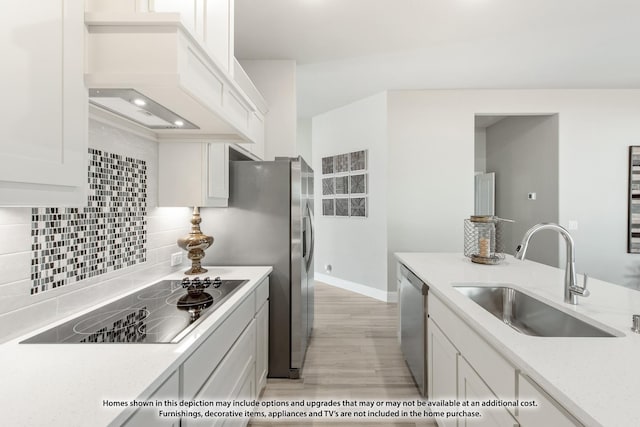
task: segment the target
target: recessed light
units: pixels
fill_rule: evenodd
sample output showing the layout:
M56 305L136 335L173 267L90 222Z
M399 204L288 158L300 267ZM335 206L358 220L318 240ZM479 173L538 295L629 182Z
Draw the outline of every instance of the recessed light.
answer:
M184 122L180 120L176 120L175 122L174 120L174 124L179 127L182 127L184 124Z
M142 99L138 98L137 98L133 100L133 103L138 106L144 106L146 105L146 101Z

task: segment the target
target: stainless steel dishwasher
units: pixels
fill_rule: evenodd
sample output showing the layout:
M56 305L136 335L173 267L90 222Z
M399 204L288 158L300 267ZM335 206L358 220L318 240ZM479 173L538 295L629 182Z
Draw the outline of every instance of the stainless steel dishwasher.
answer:
M423 282L404 265L400 265L402 278L400 286L400 313L401 349L407 364L422 396L427 397L427 311L428 285Z

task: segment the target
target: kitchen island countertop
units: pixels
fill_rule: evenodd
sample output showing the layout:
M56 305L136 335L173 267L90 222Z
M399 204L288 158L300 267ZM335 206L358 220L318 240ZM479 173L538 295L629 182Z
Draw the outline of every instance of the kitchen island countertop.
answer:
M637 407L640 400L640 372L637 367L640 350L640 334L631 333L632 315L640 313L640 292L591 278L588 285L591 296L579 299L579 305L573 306L563 302L564 270L529 261L520 261L508 255L501 265L476 265L459 253L397 253L396 258L429 285L429 292L439 298L474 330L516 367L536 381L554 398L582 422L590 426L623 426L640 425L640 412ZM554 306L585 320L589 319L616 331L617 337L598 338L538 337L519 334L452 287L453 283L468 282L512 284Z
M103 406L103 400L146 400L188 357L272 271L272 267L207 267L209 277L220 276L224 279L249 279L247 283L231 295L220 307L177 343L148 344L142 343L122 344L18 344L23 340L79 315L95 309L97 305L18 338L0 345L0 401L2 405L2 424L13 426L97 426L120 425L132 414L132 410ZM162 279L180 279L184 277L182 271L167 276ZM99 304L104 304L152 284L148 283L132 291Z

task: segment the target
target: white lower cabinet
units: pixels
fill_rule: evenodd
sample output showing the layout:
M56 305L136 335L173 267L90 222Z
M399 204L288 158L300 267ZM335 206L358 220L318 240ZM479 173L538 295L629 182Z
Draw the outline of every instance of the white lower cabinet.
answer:
M522 427L552 426L557 427L568 427L583 426L573 417L557 402L546 393L541 387L524 375L519 374L518 378L519 390L519 397L521 401L531 400L536 403L537 407L521 407L519 410L518 419Z
M269 352L269 300L270 286L269 278L266 278L257 288L255 292L256 314L256 377L255 381L256 385L256 395L259 396L266 385L268 372Z
M458 355L458 386L459 400L470 402L481 402L496 399L495 395L482 379L461 355ZM470 412L480 411L483 416L458 417L458 427L474 426L491 427L511 427L519 425L513 417L505 408L499 407L494 408L465 406L458 409Z
M457 399L457 358L459 353L451 343L444 335L433 321L429 320L428 325L428 347L429 351L428 360L429 365L428 367L430 374L428 378L428 395L431 400L450 399ZM446 418L441 420L442 425L448 427L455 427L457 422L456 418Z
M485 402L490 401L535 401L537 406L533 408L506 406L493 407L481 406L463 406L457 410L476 411L483 413L481 417L436 418L438 425L442 427L455 426L459 427L472 426L510 427L514 426L535 427L543 426L564 427L573 427L583 425L548 394L545 390L514 366L441 301L433 292L429 296L428 358L429 400L450 399Z
M249 400L255 396L255 347L256 333L255 320L252 320L241 336L197 394L193 400L224 401L230 401L244 398ZM227 419L206 417L196 420L187 418L183 419L182 425L187 427L196 426L243 426L248 423L248 419L236 417Z
M269 278L267 277L242 301L237 305L223 322L199 345L170 377L147 400L164 399L217 401L254 400L266 384L268 365L268 353L269 333L268 324L269 302ZM207 416L197 419L187 417L179 419L157 418L157 408L153 409L139 409L123 424L129 427L168 426L174 427L209 426L246 426L250 419L242 417L216 418L212 416ZM198 408L205 416L207 410L230 410L216 405ZM241 410L251 410L254 408L246 407ZM242 409L230 408L237 411Z
M495 427L512 427L518 425L515 416L515 408L498 407L489 409L485 406L471 406L473 402L480 402L497 399L514 400L516 395L515 384L515 368L511 365L473 331L452 311L434 295L430 295L428 300L429 308L429 318L428 333L429 341L428 360L430 400L456 399L466 404L455 409L459 411L480 412L481 416L437 418L438 425L442 427L488 426Z
M245 329L251 322L255 314L255 295L252 294L242 302L216 330L200 345L182 365L183 399L192 399L205 385L208 379L222 362L230 348L232 348Z
M256 391L258 395L260 394L266 385L268 370L269 336L269 306L268 302L264 302L264 303L256 315L256 326L257 332L256 337L256 383L257 387Z
M156 408L140 408L122 425L126 427L146 427L150 426L171 427L180 427L180 419L158 417L158 412ZM176 371L156 390L148 400L149 401L169 399L175 399L179 394L179 372Z

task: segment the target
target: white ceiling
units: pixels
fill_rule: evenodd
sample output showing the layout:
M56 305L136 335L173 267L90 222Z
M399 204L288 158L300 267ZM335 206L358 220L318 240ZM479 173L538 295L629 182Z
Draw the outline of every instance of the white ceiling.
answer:
M309 117L387 89L526 88L640 88L640 1L636 0L235 0L236 18L235 55L240 59L297 59L298 117Z

